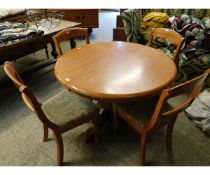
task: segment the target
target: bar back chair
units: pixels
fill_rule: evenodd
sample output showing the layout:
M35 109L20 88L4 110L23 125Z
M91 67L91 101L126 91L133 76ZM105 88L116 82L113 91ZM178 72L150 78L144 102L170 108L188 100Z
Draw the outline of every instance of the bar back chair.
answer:
M55 47L58 57L62 55L62 52L60 44L63 41L70 40L72 48L76 47L74 40L75 37L85 37L86 43L87 44L91 43L90 42L89 40L89 36L88 29L86 28L69 28L64 30L63 30L58 33L57 34L53 36L53 40L55 45Z
M154 98L154 99L147 100L133 103L117 103L113 104L113 111L114 115L113 120L113 134L116 136L118 124L118 117L122 118L133 128L141 135L140 144L140 164L143 165L145 164L146 148L146 140L149 134L156 130L167 126L166 141L167 148L170 150L172 149L172 134L175 122L179 113L189 106L198 95L204 85L204 83L210 71L208 68L205 73L189 81L179 85L175 87L164 89L160 95L159 100ZM185 93L186 97L177 107L173 107L167 102L172 98L178 96Z
M62 137L62 134L70 130L87 122L92 122L94 126L95 142L98 142L98 122L99 112L94 103L89 100L66 90L57 94L46 101L42 104L38 102L36 98L30 89L24 83L15 69L10 62L4 62L4 71L12 81L19 91L21 95L23 100L28 108L35 113L43 125L44 130L44 134L43 141L48 141L48 128L52 130L55 138L57 149L57 165L62 165L63 163L64 149Z
M158 37L167 39L175 44L176 44L176 49L173 55L172 59L177 63L177 58L179 54L183 44L184 44L185 40L180 34L173 30L165 28L152 28L149 40L147 44L148 46L152 47L152 42L153 44L154 39Z

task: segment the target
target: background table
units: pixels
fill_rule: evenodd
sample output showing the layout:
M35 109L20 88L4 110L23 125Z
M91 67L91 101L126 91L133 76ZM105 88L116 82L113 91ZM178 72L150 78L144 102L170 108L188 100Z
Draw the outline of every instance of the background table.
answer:
M174 81L177 72L175 63L165 54L158 50L150 47L138 44L123 42L100 42L102 43L97 43L86 45L80 48L69 50L60 57L58 59L55 65L55 74L58 80L67 88L78 94L103 102L130 101L134 101L138 99L148 97L160 93L160 91Z
M80 23L65 21L66 20L62 20L59 24L53 25L48 26L44 27L39 26L38 29L44 31L44 34L40 36L36 36L28 39L26 39L19 41L6 45L0 47L0 64L3 64L5 60L6 61L11 61L16 59L27 55L35 52L42 49L46 48L48 43L51 43L54 51L54 47L52 37L54 35L58 32L64 29L77 26L81 24Z

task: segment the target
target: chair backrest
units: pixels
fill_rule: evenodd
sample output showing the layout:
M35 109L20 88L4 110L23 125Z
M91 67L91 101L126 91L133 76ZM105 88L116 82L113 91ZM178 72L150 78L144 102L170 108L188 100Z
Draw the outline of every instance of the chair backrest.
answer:
M208 76L210 72L210 69L207 69L204 74L201 75L191 80L177 86L171 88L165 89L162 92L157 103L155 110L151 119L147 126L150 130L151 129L155 127L162 127L171 120L171 118L176 116L179 113L188 107L199 94L203 87ZM167 105L167 101L172 98L183 94L185 94L185 99L177 106L171 109L167 109L166 107Z
M72 38L79 37L85 37L86 43L87 44L91 43L89 41L89 36L88 29L86 28L69 28L64 30L63 30L58 33L55 35L53 37L54 42L57 54L59 55L57 56L61 56L62 55L62 51L60 45L61 42L64 41L68 40Z
M55 127L55 125L51 122L48 120L41 107L42 104L39 103L31 91L24 83L20 77L16 70L11 63L11 62L6 61L4 64L4 70L7 75L12 81L17 88L18 88L20 93L21 93L22 98L26 105L32 112L36 113L39 119L46 125L50 128Z
M176 60L183 44L185 40L180 34L173 30L165 28L153 28L151 32L149 40L147 44L147 45L151 47L154 40L154 39L158 37L167 39L174 43L175 45L176 43L176 49L173 55L172 59L176 62L178 60Z

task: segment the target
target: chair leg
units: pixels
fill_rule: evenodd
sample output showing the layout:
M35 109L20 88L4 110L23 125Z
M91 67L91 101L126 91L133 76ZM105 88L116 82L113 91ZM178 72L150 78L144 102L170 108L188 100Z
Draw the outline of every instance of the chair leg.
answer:
M63 142L62 138L61 133L59 133L55 131L53 131L54 136L55 138L57 149L57 165L60 166L63 164L64 151Z
M145 164L146 149L146 143L147 135L146 134L142 134L141 136L140 151L140 155L141 153L140 158L140 165L144 166Z
M117 136L118 122L118 117L117 112L115 107L113 106L112 110L113 108L113 136L116 137Z
M48 127L47 126L43 124L43 128L44 132L43 142L47 141L48 139Z
M94 126L94 139L95 143L99 143L99 119L97 115L97 118L92 121L92 122Z
M172 135L175 122L177 117L173 117L175 118L168 124L167 128L166 139L166 143L167 149L172 150Z

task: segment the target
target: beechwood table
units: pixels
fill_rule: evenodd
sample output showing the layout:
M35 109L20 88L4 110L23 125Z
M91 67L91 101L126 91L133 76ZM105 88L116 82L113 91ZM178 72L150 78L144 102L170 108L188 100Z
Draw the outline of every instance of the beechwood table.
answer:
M158 94L165 88L173 82L176 76L177 71L175 63L165 54L159 50L143 45L125 42L100 42L87 45L67 51L60 57L58 59L55 65L55 75L59 82L67 88L76 93L89 98L102 102L124 102L133 101L146 98Z

